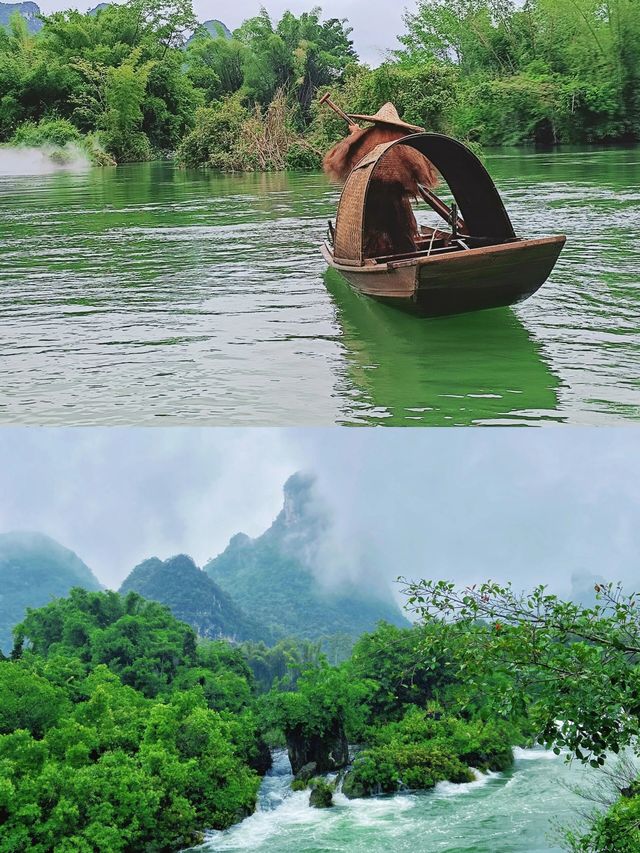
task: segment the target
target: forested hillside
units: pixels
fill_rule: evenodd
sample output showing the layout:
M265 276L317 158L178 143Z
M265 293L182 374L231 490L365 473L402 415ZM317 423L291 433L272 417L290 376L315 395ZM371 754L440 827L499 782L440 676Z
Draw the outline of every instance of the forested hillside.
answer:
M67 595L72 587L78 586L93 591L100 589L100 584L91 571L77 555L45 535L39 533L13 532L0 535L0 651L8 652L12 644L11 629L23 618L28 607L40 607L54 598Z
M485 145L631 141L640 138L640 20L636 0L614 0L604 5L585 0L528 0L523 4L493 0L420 0L408 8L405 32L398 34L402 47L373 70L360 62L352 45L348 21L324 19L318 9L296 16L288 11L276 22L264 10L231 33L213 21L199 26L189 2L172 3L161 0L131 0L121 5L100 5L93 13L59 12L43 17L40 32L17 11L0 31L0 141L14 145L77 144L100 163L143 160L174 152L181 164L228 170L316 168L327 145L346 130L338 119L317 107L317 93L331 87L337 101L349 111L370 113L391 99L407 121Z
M191 558L184 554L163 561L155 557L151 558L136 566L120 587L120 593L136 592L148 599L166 605L176 618L189 624L196 632L199 637L211 639L226 639L235 641L254 640L271 641L273 637L267 628L253 620L197 566Z
M136 566L120 586L121 594L133 592L168 607L175 617L189 625L199 638L255 643L257 652L289 636L318 645L333 663L342 662L361 633L372 630L380 620L401 626L408 624L387 586L362 573L357 582L342 579L336 569L338 555L332 545L332 517L315 495L313 477L297 473L285 483L283 508L267 532L253 540L241 533L233 537L225 551L201 570L189 556L182 554L163 560L153 556ZM88 567L75 554L42 534L0 534L0 650L10 651L12 627L24 618L27 608L35 608L68 594L74 586L94 592L102 587Z
M637 661L638 615L636 600L612 585L598 587L596 604L588 608L558 599L541 586L527 596L491 583L459 590L452 583L424 581L407 586L408 604L424 621L407 629L383 624L358 639L348 660L331 667L315 645L288 640L269 650L259 644L232 645L224 641L198 640L193 630L160 605L133 594L74 592L30 614L16 628L11 660L0 660L0 816L3 850L177 851L200 841L206 829L228 827L254 811L260 778L272 761L267 746L286 746L294 773L293 790L310 789L310 803L330 806L335 778L348 798L430 789L443 780L455 784L472 781L477 770L509 771L513 762L512 746L540 741L597 768L607 765L606 783L621 794L608 811L596 810L580 831L566 829L563 846L575 853L633 853L640 842L637 819L640 797L634 764L616 765L611 755L636 751L639 730Z
M257 662L256 646L234 647L223 641L197 641L194 632L159 605L134 594L74 592L69 597L32 612L17 628L12 660L0 661L0 812L4 849L43 852L50 849L176 851L199 842L205 829L226 827L254 811L259 779L272 762L266 744L287 746L294 771L306 766L295 787L306 788L311 774L346 769L350 761L348 741L366 746L345 778L344 791L350 797L397 790L399 774L415 788L431 788L439 781L464 782L473 778L469 766L499 769L512 764L511 744L525 742L525 719L517 715L511 720L491 711L490 697L462 689L461 672L435 632L382 626L357 642L352 659L335 668L308 647L284 643L274 657L270 674ZM278 677L276 659L283 654L295 666ZM251 670L261 666L265 679L257 680ZM421 660L417 650L429 651Z

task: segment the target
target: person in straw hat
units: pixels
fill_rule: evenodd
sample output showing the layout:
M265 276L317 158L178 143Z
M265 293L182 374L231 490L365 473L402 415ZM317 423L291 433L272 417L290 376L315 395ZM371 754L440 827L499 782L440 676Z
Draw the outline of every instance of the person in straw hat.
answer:
M416 250L418 227L411 203L418 195L418 183L432 189L437 183L436 170L429 160L413 148L401 146L392 149L376 168L372 178L368 197L365 242L366 257L407 253ZM424 132L424 129L403 121L392 103L387 103L374 115L351 114L350 135L332 147L323 159L323 169L332 181L343 183L355 165L378 145L399 139L410 134ZM356 120L371 122L371 126L362 130Z

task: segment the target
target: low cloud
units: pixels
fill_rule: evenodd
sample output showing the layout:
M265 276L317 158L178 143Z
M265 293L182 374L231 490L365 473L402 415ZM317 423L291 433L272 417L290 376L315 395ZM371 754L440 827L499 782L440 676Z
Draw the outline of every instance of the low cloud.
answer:
M510 580L522 588L546 582L563 595L589 585L592 576L636 585L640 535L640 457L634 432L618 429L471 430L349 429L4 429L0 435L0 530L26 529L43 531L77 552L107 586L117 587L135 564L152 554L164 558L180 552L191 554L200 565L223 550L233 534L261 535L281 509L283 483L297 469L316 473L313 501L332 519L318 548L308 555L309 564L327 586L347 579L368 586L392 582L398 576L449 578L463 584L487 579Z

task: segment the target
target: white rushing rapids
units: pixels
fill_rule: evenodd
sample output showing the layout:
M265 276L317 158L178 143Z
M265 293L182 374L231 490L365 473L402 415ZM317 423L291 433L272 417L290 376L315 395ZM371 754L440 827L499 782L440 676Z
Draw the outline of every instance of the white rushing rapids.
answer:
M551 821L570 822L575 819L581 800L566 787L567 783L581 785L590 771L568 764L548 750L537 748L514 750L515 765L512 771L501 773L474 771L476 778L471 782L458 785L444 781L428 792L404 792L391 796L349 800L340 792L334 793L334 806L326 810L309 807L309 791L291 792L290 785L293 778L286 753L280 750L274 754L274 766L262 782L256 813L227 831L209 833L200 853L255 851L260 853L311 853L348 850L353 853L440 853L561 853L551 836Z

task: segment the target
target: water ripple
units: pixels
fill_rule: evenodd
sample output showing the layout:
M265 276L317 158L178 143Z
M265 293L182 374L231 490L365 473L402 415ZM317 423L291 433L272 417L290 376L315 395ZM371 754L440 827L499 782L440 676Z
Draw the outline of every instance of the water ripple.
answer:
M540 154L518 151L497 152L486 159L518 232L533 236L564 231L569 239L551 279L535 297L515 309L432 321L415 320L356 296L340 279L326 272L317 248L335 211L337 192L319 175L210 175L180 171L165 162L75 173L0 178L4 238L0 250L0 422L40 424L151 424L156 423L267 424L472 424L623 423L640 418L640 157L637 149Z

